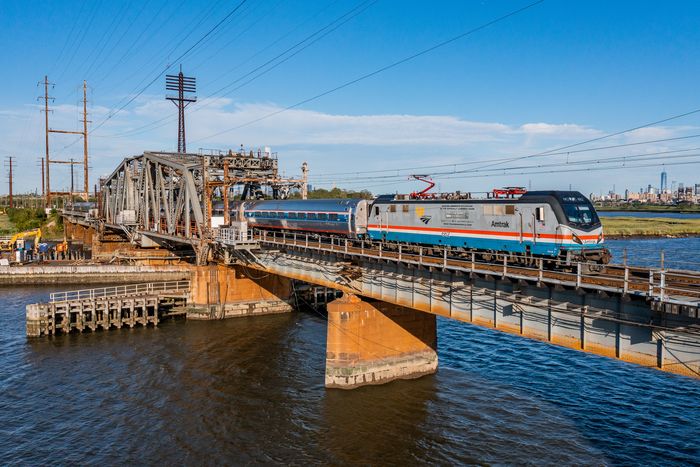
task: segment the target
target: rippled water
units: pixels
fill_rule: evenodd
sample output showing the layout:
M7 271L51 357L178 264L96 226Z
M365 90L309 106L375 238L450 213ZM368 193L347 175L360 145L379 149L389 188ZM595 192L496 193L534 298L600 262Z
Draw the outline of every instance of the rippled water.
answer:
M604 211L598 210L599 217L626 217L649 218L672 218L691 219L700 218L700 212L685 213L665 212L632 211Z
M700 271L700 237L689 237L687 238L641 238L610 240L606 240L606 244L613 254L613 263L622 263L625 249L627 253L628 264L656 267L661 267L661 254L663 250L663 266L668 268Z
M212 322L166 322L156 329L135 329L27 340L24 336L24 304L44 299L51 289L41 288L0 289L0 464L168 464L311 463L356 464L479 463L683 465L700 462L700 381L450 321L439 319L439 372L432 376L351 391L325 390L323 384L326 322L322 316L306 312Z

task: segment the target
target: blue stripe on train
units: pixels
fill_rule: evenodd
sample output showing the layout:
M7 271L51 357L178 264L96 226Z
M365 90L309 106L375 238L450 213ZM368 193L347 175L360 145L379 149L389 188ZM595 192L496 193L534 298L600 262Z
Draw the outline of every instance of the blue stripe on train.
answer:
M486 250L508 251L514 253L525 253L528 245L532 254L547 256L557 256L559 252L560 248L556 243L550 242L542 242L533 243L532 241L526 240L521 243L519 240L508 240L468 237L446 236L431 234L422 234L399 232L380 232L376 230L368 230L369 237L374 240L383 240L401 242L468 248ZM567 245L565 249L581 249Z

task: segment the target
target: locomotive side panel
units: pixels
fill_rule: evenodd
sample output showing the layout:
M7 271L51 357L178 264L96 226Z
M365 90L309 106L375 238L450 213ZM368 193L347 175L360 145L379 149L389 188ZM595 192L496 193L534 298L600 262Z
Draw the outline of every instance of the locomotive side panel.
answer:
M527 204L491 202L487 203L458 202L393 201L373 204L368 227L368 234L372 239L431 245L444 245L469 249L556 256L559 250L556 240L557 223L554 214L547 205L540 206ZM541 207L540 216L542 220L538 221L535 217L536 207Z

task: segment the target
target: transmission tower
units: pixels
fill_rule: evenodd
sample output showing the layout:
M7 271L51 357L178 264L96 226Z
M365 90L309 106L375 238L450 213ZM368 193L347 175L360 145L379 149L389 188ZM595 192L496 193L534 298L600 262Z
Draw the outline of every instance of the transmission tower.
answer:
M183 76L182 69L180 65L180 71L178 75L166 75L166 90L171 91L177 91L177 95L166 95L166 99L172 101L178 109L178 153L186 153L185 118L185 108L191 103L196 102L197 98L190 94L196 92L196 78Z

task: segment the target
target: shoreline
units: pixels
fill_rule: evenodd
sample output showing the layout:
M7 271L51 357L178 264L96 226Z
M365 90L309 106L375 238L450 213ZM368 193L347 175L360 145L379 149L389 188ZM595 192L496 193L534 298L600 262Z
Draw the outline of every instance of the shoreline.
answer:
M674 209L615 209L595 208L598 213L611 212L618 212L641 213L654 213L661 214L665 213L684 214L700 214L700 210Z
M73 264L69 265L35 265L13 266L0 266L0 287L20 285L71 285L84 284L88 285L140 283L179 280L187 280L190 276L190 271L187 267L175 266L112 265L102 264Z
M687 238L700 237L700 233L690 233L688 234L605 234L605 240L611 240L648 239L660 239L664 238L666 239Z

